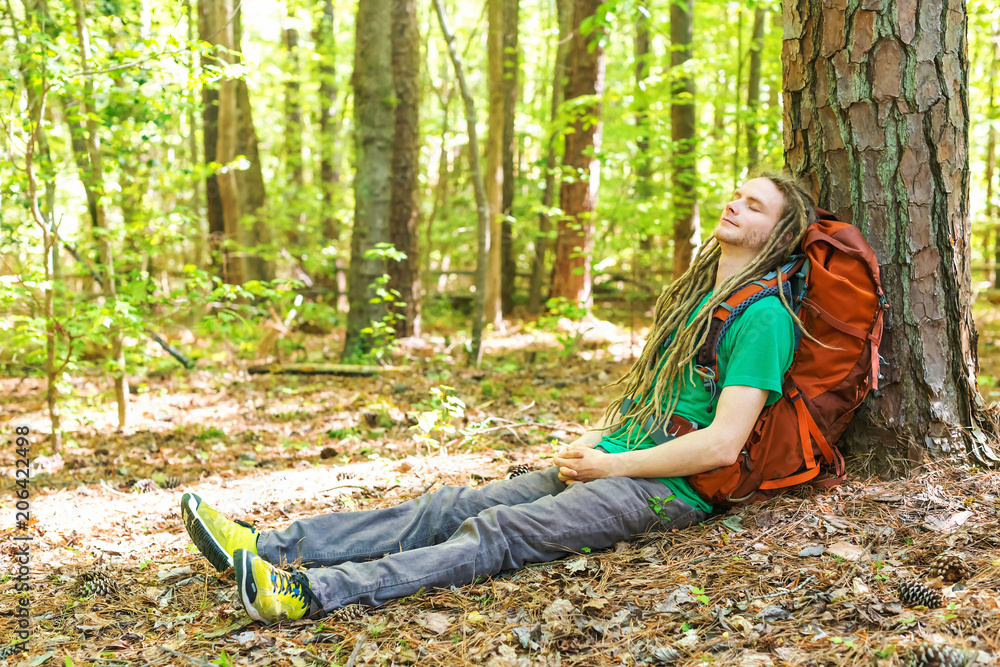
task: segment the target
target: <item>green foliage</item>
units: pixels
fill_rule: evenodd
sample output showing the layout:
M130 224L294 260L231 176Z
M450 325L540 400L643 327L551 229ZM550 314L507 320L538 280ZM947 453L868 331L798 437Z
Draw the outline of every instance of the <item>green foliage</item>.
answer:
M671 519L663 513L663 509L667 504L669 502L676 499L676 495L671 495L666 497L651 497L648 502L651 509L662 521L670 521Z
M430 388L430 398L427 404L420 404L416 407L422 410L417 417L417 424L410 428L418 433L413 438L419 443L424 443L432 447L442 447L445 443L446 436L456 433L457 429L453 424L454 420L464 418L466 405L461 399L454 395L454 389L444 385ZM438 435L436 439L430 436L434 434Z

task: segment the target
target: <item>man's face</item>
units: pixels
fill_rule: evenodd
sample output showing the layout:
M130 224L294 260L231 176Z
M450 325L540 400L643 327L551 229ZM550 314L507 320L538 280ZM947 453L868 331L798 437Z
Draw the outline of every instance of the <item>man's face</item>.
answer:
M735 247L758 251L764 247L781 215L784 204L784 197L772 181L766 178L756 178L748 181L734 192L732 200L726 206L718 224L712 235L719 243Z

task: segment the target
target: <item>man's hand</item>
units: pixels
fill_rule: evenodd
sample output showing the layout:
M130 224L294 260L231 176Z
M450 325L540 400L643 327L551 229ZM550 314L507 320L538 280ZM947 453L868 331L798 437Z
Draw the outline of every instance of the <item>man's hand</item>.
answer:
M595 450L593 445L578 445L574 443L554 458L555 464L559 466L559 479L565 483L578 482L586 482L611 476L615 476L613 464L615 460L614 455Z

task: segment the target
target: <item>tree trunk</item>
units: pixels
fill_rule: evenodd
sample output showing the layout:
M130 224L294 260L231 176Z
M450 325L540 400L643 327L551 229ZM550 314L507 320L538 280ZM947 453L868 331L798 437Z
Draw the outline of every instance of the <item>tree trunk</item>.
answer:
M252 116L252 110L246 81L241 78L236 81L236 111L237 117L236 154L246 156L249 168L236 172L237 187L241 214L250 218L240 231L244 244L250 248L246 257L246 279L267 281L274 279L274 263L253 251L254 246L270 246L273 241L270 225L260 218L265 203L266 194L258 148L258 142ZM235 62L242 62L241 39L241 5L238 1L233 5L235 14L232 18Z
M640 0L637 6L634 49L636 65L636 79L635 94L637 136L636 140L637 150L635 169L636 175L635 192L638 202L648 202L652 194L651 184L652 178L651 157L649 153L649 97L646 91L646 82L649 73L650 47L650 18L647 0ZM652 246L652 235L645 227L640 236L640 249L648 252ZM639 261L638 255L634 261Z
M568 59L568 80L564 97L568 101L583 96L596 96L593 102L582 104L572 125L573 131L566 135L562 171L571 177L562 183L560 201L563 217L559 224L552 284L552 297L565 299L588 308L592 305L591 255L593 242L594 217L599 183L600 167L597 157L601 143L600 98L604 89L605 53L599 42L601 28L596 28L584 36L581 26L587 19L594 16L601 3L597 0L576 0L573 21L574 31Z
M989 83L989 111L988 115L990 127L988 138L986 180L986 203L988 223L988 234L992 233L994 244L993 254L991 260L993 264L992 283L994 287L1000 287L1000 198L995 187L995 176L996 172L998 131L997 126L996 86L1000 76L1000 24L994 24L994 32L992 36L993 46L993 56L990 68Z
M437 180L433 206L430 214L427 218L424 231L425 237L423 252L425 259L424 270L429 272L431 268L432 234L433 226L437 219L439 212L447 209L449 190L450 162L447 147L448 137L450 133L450 105L454 87L448 84L446 77L442 71L442 87L447 89L439 94L439 98L442 114L442 119L440 139L440 152L438 157Z
M485 315L487 324L492 324L497 328L501 327L502 317L501 290L502 276L501 240L502 236L503 142L504 110L503 79L503 0L487 0L488 12L488 29L487 44L489 105L488 110L488 132L487 136L485 185L490 217L490 228L487 240L488 251L487 278L485 297Z
M217 173L211 173L205 180L206 208L211 262L216 265L216 272L219 277L225 279L225 269L230 263L230 253L223 243L225 236L224 215ZM219 93L218 88L213 85L202 85L202 131L204 163L209 164L216 162L216 152L218 140ZM218 35L215 25L215 5L220 0L198 0L198 31L200 40L207 43L214 43ZM217 64L218 60L214 54L201 55L201 66L203 70L209 66Z
M449 55L454 67L464 105L469 146L468 148L469 164L477 208L478 232L478 244L473 320L470 361L477 366L482 362L482 333L484 328L486 271L489 227L489 211L479 158L479 148L474 101L465 77L461 60L455 46L455 39L449 27L442 0L433 0L441 29L448 47Z
M218 132L214 161L223 165L231 165L237 154L237 79L228 78L221 81L218 96ZM225 245L241 244L242 239L240 232L241 202L237 189L239 185L235 170L231 167L224 166L216 173L222 207ZM232 15L233 9L232 0L214 0L214 14L213 25L217 27L215 36L220 64L232 64L234 47ZM242 284L246 279L246 263L243 251L232 252L230 248L226 254L224 270L225 280L232 284Z
M545 164L545 186L542 198L542 210L539 216L539 232L535 240L535 254L529 291L528 308L529 313L539 313L541 306L545 275L545 261L551 224L549 212L555 200L555 190L558 182L555 177L557 167L556 158L556 132L554 128L547 139L547 150ZM572 31L573 7L574 0L557 0L556 4L559 29L559 36L553 73L550 123L555 127L559 108L563 101L564 93L564 81L566 74L566 62L569 51L570 35Z
M416 0L393 0L392 23L392 73L396 97L394 132L391 200L389 225L390 241L396 250L406 254L406 258L388 263L389 286L400 292L401 303L391 304L396 313L395 332L398 337L416 336L420 335L420 262L418 236L419 106L419 74L420 50Z
M336 194L340 186L340 170L341 158L339 146L338 106L337 102L338 94L335 67L336 49L333 0L323 0L321 17L316 28L314 39L319 60L319 111L318 115L320 167L317 182L322 193L321 231L325 247L333 249L333 256L327 262L327 283L334 289L334 300L338 309L347 310L346 297L346 281L340 249L340 221L335 213L337 202Z
M303 208L304 188L302 129L302 106L300 96L300 71L298 33L296 28L290 27L283 30L283 41L286 51L289 65L284 85L285 99L285 172L290 188L289 202L291 206L290 216L292 225L287 237L292 247L290 251L294 257L299 257L307 217Z
M76 25L84 83L83 109L86 116L87 144L90 166L91 187L96 196L95 220L98 228L104 231L99 240L101 265L103 269L103 292L106 308L113 313L117 312L117 301L113 247L107 226L103 198L103 156L97 129L93 77L90 68L90 40L83 0L75 0ZM126 428L128 419L129 387L126 372L126 363L120 330L117 326L111 336L111 354L114 365L113 375L119 428Z
M755 6L749 61L746 129L747 143L747 166L752 171L757 165L759 160L758 133L758 112L760 104L761 66L761 53L763 48L764 34L764 23L766 12L762 5Z
M353 84L354 92L356 173L354 181L355 210L349 271L349 313L342 361L347 363L361 358L371 351L376 341L362 330L382 321L386 314L385 302L374 297L372 286L386 271L386 260L370 252L380 243L389 242L389 210L394 131L393 99L394 95L391 65L391 18L392 0L366 0L358 3Z
M867 2L846 12L843 4L822 5L805 1L784 3L784 142L786 166L811 187L820 205L865 232L882 265L882 284L889 304L880 354L884 361L878 396L866 400L842 442L850 453L868 453L885 468L904 457L917 463L925 456L939 457L966 447L981 466L989 463L982 423L984 405L976 386L977 357L976 336L971 313L967 70L964 3L941 3L934 0Z
M678 278L689 268L698 239L700 224L698 210L697 140L694 96L695 84L693 76L679 73L674 79L671 100L671 132L674 145L672 190L674 215L674 253L673 278ZM670 11L671 53L671 65L674 72L680 72L686 62L692 58L694 0L682 0L671 4Z
M516 264L513 251L512 214L514 194L514 157L516 145L514 126L519 76L518 27L519 0L503 0L502 30L503 64L502 91L503 99L502 164L501 279L501 305L503 313L510 313L513 307L514 284L516 273Z
M192 51L189 55L190 59L188 66L188 91L186 96L188 107L187 115L188 125L188 150L191 169L197 169L201 164L198 146L196 108L195 98L196 89L193 83L197 75L196 54ZM199 215L201 207L201 182L196 179L192 186L192 192L190 205L193 217L196 221L197 227L194 237L193 259L192 263L199 269L203 269L206 264L206 251L208 247L207 236ZM197 22L190 0L184 0L185 19L187 23L187 37L189 42L193 42Z

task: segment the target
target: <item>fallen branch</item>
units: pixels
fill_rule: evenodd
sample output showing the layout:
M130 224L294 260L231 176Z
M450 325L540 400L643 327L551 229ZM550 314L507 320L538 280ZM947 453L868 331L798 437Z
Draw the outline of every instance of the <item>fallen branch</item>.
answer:
M359 376L373 376L384 373L407 372L413 370L408 366L385 367L374 365L315 364L303 363L291 363L289 364L271 364L251 366L248 371L251 375L266 374L311 375L330 375L354 377Z

